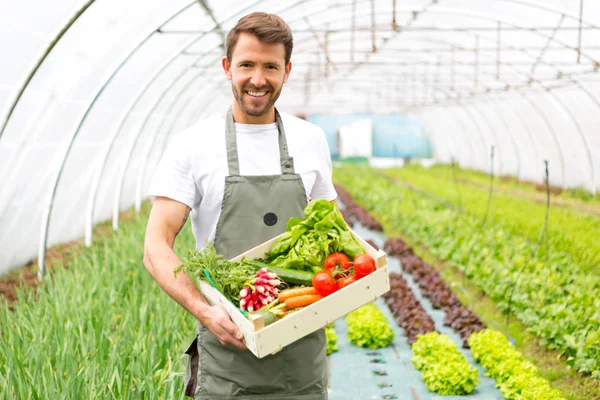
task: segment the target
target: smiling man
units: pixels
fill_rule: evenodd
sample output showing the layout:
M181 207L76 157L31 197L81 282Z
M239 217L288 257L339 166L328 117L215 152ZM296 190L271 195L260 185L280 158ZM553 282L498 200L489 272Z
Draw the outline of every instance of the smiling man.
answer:
M174 137L157 167L148 194L154 201L146 232L144 265L160 287L199 321L197 335L187 352L189 357L185 391L188 396L208 400L244 399L327 400L326 344L324 331L320 330L286 347L276 354L259 359L245 348L240 331L221 307L209 305L190 278L184 274L172 275L180 261L173 249L174 241L190 215L197 248L201 250L206 240L212 242L218 253L231 258L284 232L290 217L301 217L308 200L319 198L333 201L337 196L331 180L332 168L329 150L323 131L315 125L276 110L274 105L290 75L293 38L289 27L280 17L265 13L253 13L239 20L226 38L226 54L222 60L223 70L232 87L233 97L232 104L225 116L215 115L198 122Z

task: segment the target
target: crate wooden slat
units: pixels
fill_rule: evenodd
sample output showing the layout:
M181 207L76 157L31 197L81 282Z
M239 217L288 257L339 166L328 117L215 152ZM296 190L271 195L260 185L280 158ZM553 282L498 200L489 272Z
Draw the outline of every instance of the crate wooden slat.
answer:
M275 353L288 345L342 317L363 305L373 301L390 289L386 255L383 251L375 249L352 231L351 232L368 254L375 259L377 267L376 271L346 287L270 325L265 327L261 318L250 321L219 292L204 282L200 283L201 291L210 304L218 304L225 308L232 320L242 331L246 345L251 352L259 358ZM232 261L260 258L264 256L278 238L278 236L232 259Z

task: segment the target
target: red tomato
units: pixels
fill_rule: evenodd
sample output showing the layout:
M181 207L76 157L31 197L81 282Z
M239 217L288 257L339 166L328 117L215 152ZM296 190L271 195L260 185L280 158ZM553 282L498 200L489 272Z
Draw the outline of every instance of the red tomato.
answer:
M349 285L357 280L356 276L354 275L350 275L352 276L345 277L341 279L340 278L337 282L338 289L341 289Z
M340 270L339 266L345 270L348 270L352 265L349 258L345 254L337 252L339 253L333 253L329 255L325 262L324 267L326 271L330 272L330 273L334 279L338 279L343 277L343 273L335 272Z
M332 277L328 271L322 271L317 273L313 276L312 285L320 295L325 296L323 297L330 295L338 289L336 281Z
M367 254L358 254L354 259L354 269L356 277L359 279L375 271L376 268L375 261L372 257Z

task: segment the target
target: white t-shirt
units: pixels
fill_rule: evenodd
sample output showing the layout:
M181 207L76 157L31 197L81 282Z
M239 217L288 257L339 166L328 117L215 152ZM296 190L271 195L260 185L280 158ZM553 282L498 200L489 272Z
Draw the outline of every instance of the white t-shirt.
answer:
M155 171L147 194L152 200L159 196L167 197L187 205L193 210L190 215L197 248L202 249L207 239L213 243L224 193L225 177L229 175L226 151L225 132L225 118L221 115L214 115L175 135L162 157ZM288 114L280 113L284 125L289 154L294 160L295 173L300 174L306 191L307 200L321 198L332 201L338 196L332 184L332 167L329 149L324 132L317 126ZM274 175L281 174L277 123L260 125L235 123L240 175Z

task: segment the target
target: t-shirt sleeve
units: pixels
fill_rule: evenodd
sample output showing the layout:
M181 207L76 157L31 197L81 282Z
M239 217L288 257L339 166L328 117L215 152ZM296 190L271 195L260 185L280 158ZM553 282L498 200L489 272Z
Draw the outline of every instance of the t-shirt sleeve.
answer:
M157 166L151 181L147 196L153 200L159 196L169 198L185 204L191 208L200 201L200 197L197 191L191 161L191 156L187 150L190 147L185 145L184 135L180 135L175 136L168 146Z
M318 167L316 180L311 192L311 199L325 199L331 201L337 198L337 193L333 185L332 178L332 162L329 148L325 134L322 129L319 128L317 133L315 142L317 147L315 153L318 157L319 169Z

